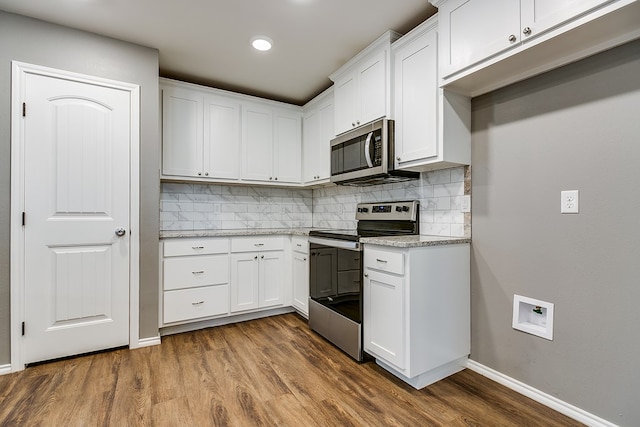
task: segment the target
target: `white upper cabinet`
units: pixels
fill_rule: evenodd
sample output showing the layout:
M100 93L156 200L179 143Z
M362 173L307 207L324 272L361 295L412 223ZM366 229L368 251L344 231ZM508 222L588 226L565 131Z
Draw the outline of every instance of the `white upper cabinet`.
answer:
M390 112L390 66L389 55L391 43L398 39L400 35L392 31L388 31L337 71L329 77L335 82L334 89L335 111L335 135L340 134L384 116L388 116Z
M273 109L274 138L274 158L273 162L274 174L274 178L279 182L296 183L300 183L302 179L302 114L300 110L292 111L284 109Z
M569 63L636 38L640 35L640 29L637 24L640 17L640 2L628 0L430 0L438 8L440 44L439 56L441 85L471 96L475 96Z
M301 110L292 110L254 103L243 103L243 167L242 178L246 180L265 181L263 182L301 183Z
M444 28L443 19L447 23L450 30L448 40L448 52L440 58L443 77L458 70L511 47L520 41L520 2L516 0L494 0L490 1L470 0L449 0L439 8L439 19ZM441 28L443 36L443 42L447 43L447 36Z
M328 180L330 176L330 141L335 137L333 88L332 87L315 98L304 106L303 129L303 180L305 184L310 183L315 183Z
M444 91L438 87L438 74L437 17L433 17L410 32L392 45L392 59L394 74L394 92L393 114L395 121L395 166L400 169L423 171L470 164L470 98Z
M272 111L268 108L260 104L246 103L243 106L243 142L242 146L243 150L243 165L242 178L250 180L267 181L274 179L273 168L273 118Z
M162 169L163 175L173 176L198 177L203 175L203 109L204 99L202 94L195 91L165 86L162 90L163 100L163 146Z
M204 176L232 179L237 179L240 174L241 133L240 122L241 107L239 101L221 96L211 95L205 95L204 100Z
M215 182L229 182L238 181L258 184L262 183L290 185L300 185L302 180L302 108L277 102L167 79L160 79L163 98L163 143L162 178L168 180Z

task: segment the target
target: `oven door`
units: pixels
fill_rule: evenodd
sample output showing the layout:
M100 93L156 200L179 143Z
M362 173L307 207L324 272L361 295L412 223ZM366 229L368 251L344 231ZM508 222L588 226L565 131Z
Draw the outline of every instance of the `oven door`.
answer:
M331 239L310 237L310 262L309 293L312 300L339 314L357 323L361 323L362 319L362 255L361 246L358 242L344 241Z

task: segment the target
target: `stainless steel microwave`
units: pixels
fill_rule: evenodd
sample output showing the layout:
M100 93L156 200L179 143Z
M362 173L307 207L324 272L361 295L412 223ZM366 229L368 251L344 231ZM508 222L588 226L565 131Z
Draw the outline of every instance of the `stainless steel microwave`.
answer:
M419 173L410 171L394 170L394 121L389 119L381 119L340 135L331 141L331 182L346 185L371 185L410 180L419 178Z

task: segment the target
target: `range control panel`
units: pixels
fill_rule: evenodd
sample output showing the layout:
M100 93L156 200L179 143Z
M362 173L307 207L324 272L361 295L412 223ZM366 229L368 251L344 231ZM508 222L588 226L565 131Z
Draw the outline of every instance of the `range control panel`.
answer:
M357 205L356 216L356 220L406 220L415 221L419 205L419 201L399 201L395 202L386 202L360 203Z

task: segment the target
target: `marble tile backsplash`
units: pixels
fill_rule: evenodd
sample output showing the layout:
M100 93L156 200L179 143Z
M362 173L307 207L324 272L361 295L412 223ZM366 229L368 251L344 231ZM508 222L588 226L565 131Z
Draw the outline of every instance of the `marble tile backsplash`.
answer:
M469 166L420 173L420 180L364 187L331 186L313 190L313 227L324 228L356 228L355 216L356 204L362 202L376 202L406 200L420 200L420 233L440 236L471 237L471 215L462 211L462 196L470 194L471 178Z
M364 187L336 186L332 185L312 190L306 189L277 188L256 186L237 186L210 184L162 183L160 217L162 230L281 228L316 227L321 228L356 228L355 213L357 203L398 200L420 200L420 234L461 237L471 237L471 214L461 212L462 196L470 194L470 167L458 167L449 169L421 173L420 180Z
M162 183L161 188L160 217L162 230L232 229L269 228L295 228L312 226L312 189L277 188L254 186L235 186L208 184Z

